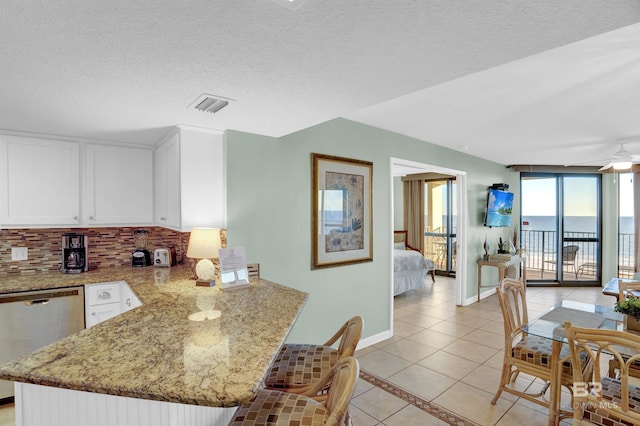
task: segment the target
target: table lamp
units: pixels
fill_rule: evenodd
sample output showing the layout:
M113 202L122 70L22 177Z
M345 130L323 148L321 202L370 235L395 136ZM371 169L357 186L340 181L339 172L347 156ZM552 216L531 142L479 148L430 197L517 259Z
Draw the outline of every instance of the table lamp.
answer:
M220 229L214 228L194 228L191 232L186 256L195 259L199 259L195 265L196 281L196 285L205 286L211 286L215 284L215 264L209 259L219 257L219 250L221 246Z

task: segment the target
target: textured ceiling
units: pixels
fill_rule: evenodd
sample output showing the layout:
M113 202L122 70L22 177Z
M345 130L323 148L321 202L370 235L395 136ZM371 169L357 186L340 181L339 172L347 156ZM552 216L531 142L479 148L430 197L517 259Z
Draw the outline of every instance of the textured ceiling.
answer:
M345 117L443 145L508 164L532 160L519 147L548 144L548 148L593 146L605 139L640 133L640 127L629 118L638 115L637 57L640 47L636 27L622 28L640 22L640 3L636 0L555 0L523 1L307 0L295 7L286 7L281 0L159 0L153 1L3 0L0 11L0 130L154 145L173 125L182 124L218 129L233 129L278 137L338 117ZM186 109L203 92L235 100L216 115ZM544 156L540 164L566 163L583 157L558 151L558 156ZM594 149L588 152L589 160L608 154ZM620 37L604 34L620 28ZM602 41L582 40L602 35Z

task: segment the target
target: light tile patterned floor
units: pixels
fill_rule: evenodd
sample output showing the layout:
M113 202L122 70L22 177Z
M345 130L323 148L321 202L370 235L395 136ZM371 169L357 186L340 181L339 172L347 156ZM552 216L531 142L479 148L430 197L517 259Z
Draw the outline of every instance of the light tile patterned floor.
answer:
M394 299L394 338L356 352L362 369L476 424L492 426L525 425L547 425L547 409L504 392L494 407L490 402L498 387L501 369L504 343L502 318L496 295L467 307L456 307L454 303L454 280L438 276L435 285L428 281L426 288L409 292ZM442 425L447 424L408 403L361 380L352 401L353 425ZM564 299L610 305L614 303L613 297L601 295L601 288L552 288L530 287L527 291L529 316L533 318L545 312L556 303ZM530 377L520 377L518 384L524 387L541 385ZM571 424L569 419L561 424ZM569 398L567 393L562 401Z
M416 395L420 398L478 424L495 426L522 425L547 425L547 413L544 408L504 393L494 407L490 402L498 386L502 361L503 335L502 319L496 295L467 307L456 307L454 303L454 280L438 276L434 285L428 279L426 288L409 292L394 299L394 338L356 352L362 369ZM393 426L416 425L434 426L448 424L400 398L381 389L364 380L359 380L352 404L353 424L358 426L379 425ZM614 302L612 297L602 296L599 288L527 288L529 317L538 316L559 301L564 299L609 305ZM0 407L0 426L14 426L13 406ZM531 378L521 377L519 384L523 386L538 386Z

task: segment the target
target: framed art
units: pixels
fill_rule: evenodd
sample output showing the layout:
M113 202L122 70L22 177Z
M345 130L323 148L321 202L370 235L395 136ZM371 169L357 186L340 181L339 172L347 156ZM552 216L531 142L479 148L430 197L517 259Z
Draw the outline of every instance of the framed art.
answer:
M372 181L373 163L364 161L312 153L312 269L338 266L369 261L373 261L372 226Z

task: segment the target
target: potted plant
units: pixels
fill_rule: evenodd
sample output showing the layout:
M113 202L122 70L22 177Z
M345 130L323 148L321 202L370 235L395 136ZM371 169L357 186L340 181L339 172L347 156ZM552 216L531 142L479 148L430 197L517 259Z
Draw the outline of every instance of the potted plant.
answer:
M625 318L625 328L630 331L635 331L640 332L640 298L636 297L632 295L630 295L624 300L616 302L614 309L617 312L624 314Z

